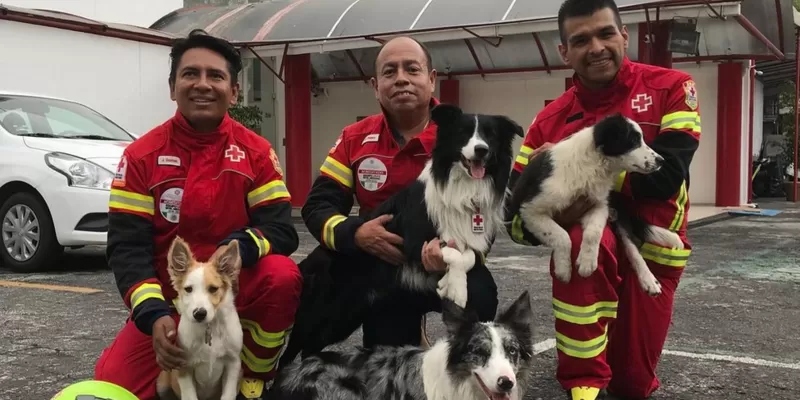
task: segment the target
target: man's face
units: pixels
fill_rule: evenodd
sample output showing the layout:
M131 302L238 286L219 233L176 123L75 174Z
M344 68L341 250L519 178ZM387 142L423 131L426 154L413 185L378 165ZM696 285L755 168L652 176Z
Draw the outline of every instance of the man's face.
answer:
M233 84L225 58L213 51L203 48L192 48L184 53L177 68L175 84L171 86L171 99L176 101L178 110L197 128L203 127L213 129L224 116L230 106L236 103L239 89L238 84Z
M627 29L623 26L621 31L617 25L613 11L609 8L604 8L587 17L571 17L564 20L563 29L566 40L566 45L559 44L559 50L565 63L572 67L587 86L602 86L613 80L623 61L628 44L628 36Z
M407 38L398 38L387 44L377 56L376 65L376 77L371 79L376 98L382 106L391 113L400 112L422 108L427 108L435 89L436 73L427 63L425 55L421 47L415 42Z

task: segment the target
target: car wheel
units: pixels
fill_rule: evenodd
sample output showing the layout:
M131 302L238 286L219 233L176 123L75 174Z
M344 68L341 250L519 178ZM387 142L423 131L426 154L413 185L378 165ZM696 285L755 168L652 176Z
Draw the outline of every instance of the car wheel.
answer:
M41 271L54 264L63 253L63 247L58 243L50 214L43 201L33 194L26 192L21 192L11 195L0 207L0 218L2 218L2 228L0 232L0 238L2 238L3 250L0 254L4 265L15 272L26 273Z

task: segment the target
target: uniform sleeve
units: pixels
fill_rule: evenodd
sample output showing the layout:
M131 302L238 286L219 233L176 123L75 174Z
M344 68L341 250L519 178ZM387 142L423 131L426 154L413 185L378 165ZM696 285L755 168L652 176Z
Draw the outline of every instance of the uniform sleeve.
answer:
M509 178L508 185L507 194L505 198L505 206L506 214L504 219L506 222L506 231L514 242L518 244L530 246L537 246L541 243L525 228L525 225L518 213L510 213L508 205L511 198L511 193L524 168L528 165L529 159L534 150L545 143L542 137L540 126L534 118L526 134L518 154L516 158Z
M236 238L239 242L243 268L253 267L262 257L272 254L289 256L295 252L299 246L299 238L291 217L292 208L291 201L291 196L283 180L283 172L278 158L273 148L269 147L268 152L269 156L262 157L254 167L257 172L251 191L246 194L246 199L249 215L249 225L231 234L219 244L224 245Z
M153 323L159 318L170 314L169 306L164 297L153 263L153 228L154 200L147 186L142 164L126 151L121 158L116 175L111 188L109 202L109 227L107 237L107 255L108 263L114 275L117 286L126 306L131 310L131 318L139 330L148 335L152 334Z
M660 200L667 200L673 197L680 191L688 177L690 165L695 152L698 148L701 131L701 124L696 85L690 76L685 76L672 87L667 98L666 111L662 118L659 133L649 146L664 158L664 164L660 170L652 174L624 173L619 176L614 189L633 198L648 198Z
M353 254L359 251L355 242L355 232L365 221L357 216L348 216L354 204L354 180L349 155L347 151L347 143L343 132L330 151L320 168L320 174L315 180L302 210L302 217L306 226L314 238L322 245L329 249L347 254Z

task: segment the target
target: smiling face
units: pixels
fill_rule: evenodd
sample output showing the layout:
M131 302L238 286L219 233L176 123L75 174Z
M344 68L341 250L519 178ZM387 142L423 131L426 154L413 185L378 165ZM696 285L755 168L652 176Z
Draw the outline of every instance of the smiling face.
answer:
M380 102L381 106L391 114L397 114L420 109L427 109L435 88L436 73L429 64L426 54L420 45L410 38L401 37L388 41L378 54L376 61L376 76L371 79L376 98Z
M215 129L219 124L227 112L228 108L236 103L239 87L232 79L226 59L214 51L199 46L188 50L182 55L176 71L175 82L170 85L171 99L176 102L178 110L196 130L207 131Z
M602 87L614 79L623 61L628 44L628 36L627 29L623 26L618 25L618 20L612 8L605 7L598 10L588 16L579 16L569 17L564 20L562 30L563 44L559 44L559 50L565 63L575 70L582 83L588 87Z

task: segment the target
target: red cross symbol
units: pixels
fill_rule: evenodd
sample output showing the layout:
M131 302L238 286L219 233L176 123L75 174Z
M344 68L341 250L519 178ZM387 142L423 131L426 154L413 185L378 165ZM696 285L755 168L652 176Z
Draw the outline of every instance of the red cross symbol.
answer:
M240 160L245 158L245 153L239 149L237 145L231 145L225 152L225 157L230 159L233 162L239 162Z
M481 226L483 221L483 219L481 215L480 214L476 214L473 218L473 221L476 226Z
M653 104L652 97L643 93L639 93L641 94L637 94L636 98L632 100L631 105L633 109L640 113L648 110L649 106Z

